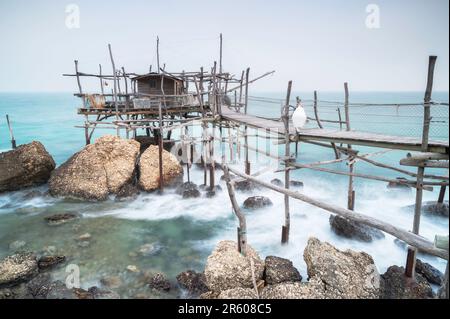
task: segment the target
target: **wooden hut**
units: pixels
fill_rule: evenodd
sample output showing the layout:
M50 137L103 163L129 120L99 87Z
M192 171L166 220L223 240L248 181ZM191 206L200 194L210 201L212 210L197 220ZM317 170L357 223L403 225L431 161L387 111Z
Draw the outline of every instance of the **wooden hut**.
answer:
M170 75L158 73L150 73L138 76L131 79L136 82L137 86L137 93L144 95L179 95L183 94L184 90L183 80L179 78Z

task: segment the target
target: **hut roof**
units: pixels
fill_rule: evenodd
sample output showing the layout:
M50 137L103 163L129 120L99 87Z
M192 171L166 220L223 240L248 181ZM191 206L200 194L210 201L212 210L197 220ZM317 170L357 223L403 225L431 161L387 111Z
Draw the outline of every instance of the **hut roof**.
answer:
M173 80L182 81L182 79L168 74L162 73L151 72L143 75L139 75L135 77L131 78L134 80L142 80L154 78L160 78L164 76L164 78L172 79Z

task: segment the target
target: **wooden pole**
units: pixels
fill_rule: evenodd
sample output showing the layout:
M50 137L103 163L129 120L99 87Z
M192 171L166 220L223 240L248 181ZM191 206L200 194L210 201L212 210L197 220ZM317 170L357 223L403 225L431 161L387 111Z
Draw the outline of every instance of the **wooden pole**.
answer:
M163 190L164 185L163 168L163 141L164 135L163 131L162 114L162 105L160 101L159 106L159 135L158 139L159 153L159 189L161 193Z
M79 87L79 93L82 98L83 106L83 108L85 108L87 107L86 102L86 98L83 94L83 92L80 79L78 65L78 60L76 60L74 61L76 74L78 89Z
M127 78L126 74L125 69L126 68L122 67L123 77L124 75L125 92L125 106L128 111L129 106L129 102L128 89L128 85Z
M100 82L101 94L104 95L104 85L102 75L102 66L103 65L99 64L99 68Z
M438 204L443 204L445 197L446 190L446 186L445 185L441 186L441 187L438 199Z
M315 118L319 128L323 130L323 126L320 120L318 112L318 102L317 91L314 91L314 101L313 105L315 116ZM332 148L333 147L335 154L336 159L339 159L340 157L339 151L337 149L335 143L331 143Z
M219 67L219 72L221 75L223 71L222 62L223 56L222 52L223 44L223 40L222 33L220 33L220 50Z
M224 164L223 170L228 192L232 206L233 210L239 221L238 236L238 248L240 253L245 256L246 255L247 235L246 219L240 208L235 195L234 188L231 182L231 178L229 172L228 166Z
M242 71L240 83L239 92L239 112L241 112L242 99L243 91L243 84L245 73L245 71Z
M283 120L284 124L285 132L285 167L286 168L289 168L291 160L290 159L290 143L289 120L289 111L290 99L292 87L292 81L289 81L288 84L286 100L284 108ZM284 198L285 210L285 224L282 229L282 243L285 244L289 242L290 222L290 209L289 196L285 194ZM289 191L290 183L290 170L286 169L285 174L285 188Z
M156 72L160 73L160 63L159 48L159 36L157 36L157 65L158 71Z
M248 106L248 94L249 78L250 68L247 68L246 72L246 76L245 93L245 106L244 113L247 114Z
M429 59L427 81L426 89L424 99L424 117L423 124L422 145L421 147L423 152L427 152L428 150L429 130L431 118L430 113L430 105L432 93L435 64L437 57L435 56L430 56ZM419 234L420 223L422 206L423 192L422 188L424 179L425 167L418 167L417 174L417 182L415 206L414 213L413 228L412 230L414 234ZM406 277L415 278L415 269L417 249L413 248L409 248L408 251L405 273Z
M354 170L354 159L351 155L349 161L349 172L350 172L348 184L348 199L347 208L350 210L354 210L355 204L355 196L353 176ZM346 81L344 84L345 95L345 99L344 106L345 110L346 130L349 131L351 130L350 124L349 107L349 93L348 84ZM352 149L352 145L348 145L348 149Z
M108 44L108 46L111 62L113 70L114 82L113 97L114 101L115 111L116 120L119 120L119 113L117 99L117 76L116 71L115 64L112 52L111 44ZM117 136L121 135L120 134L120 129L118 125L117 127Z
M10 135L11 141L12 149L16 149L17 147L13 132L12 126L9 118L9 116L7 113L6 118L8 127Z

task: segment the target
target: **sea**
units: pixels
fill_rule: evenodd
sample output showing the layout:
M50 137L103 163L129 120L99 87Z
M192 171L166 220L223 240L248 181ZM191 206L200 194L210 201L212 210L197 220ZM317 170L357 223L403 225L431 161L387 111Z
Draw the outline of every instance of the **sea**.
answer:
M225 184L220 179L222 172L217 170L216 180L223 190L212 198L181 199L173 189L166 189L164 193L143 193L137 199L127 202L116 202L112 196L108 201L96 203L45 196L46 185L37 188L43 195L31 198L25 195L31 190L0 194L0 259L12 254L18 244L22 249L44 254L58 254L67 256L67 263L78 267L81 287L102 286L106 278L119 278L120 282L115 289L123 298L170 298L183 296L179 291L164 293L150 291L145 285L145 273L163 272L175 285L177 273L188 270L203 271L208 256L220 240L236 240L238 222L232 210ZM262 258L273 255L290 259L299 270L305 281L308 276L303 254L308 239L312 237L328 242L342 250L364 251L372 256L380 274L393 265L405 266L407 248L390 235L368 243L337 236L330 228L328 212L297 200L291 199L291 231L289 244L281 246L281 228L284 222L284 200L282 195L267 189L258 189L248 193L238 192L237 199L240 204L250 196L262 195L271 198L272 206L254 211L246 210L248 243L257 250ZM11 150L10 136L5 117L9 115L17 144L41 141L60 166L72 155L84 147L84 130L76 127L83 124L84 118L76 113L81 101L69 93L0 93L0 153ZM423 116L421 104L423 92L350 92L350 110L351 128L355 130L421 138ZM402 190L386 188L388 183L356 178L355 182L356 202L355 211L392 224L406 230L412 230L415 193L412 189ZM313 198L346 208L348 177L304 169L292 171L291 179L304 182L304 187L300 191ZM259 92L249 96L249 114L279 119L285 92ZM344 117L343 92L319 92L318 112L325 128L338 128L339 124L330 122ZM433 92L433 101L448 104L433 106L430 139L448 141L449 133L448 92ZM251 150L252 173L258 172L258 178L267 181L277 178L283 180L284 172L276 172L280 165L275 161ZM420 235L433 242L435 235L448 235L449 223L448 217L421 214ZM297 149L297 161L305 164L334 159L333 149L300 143ZM262 137L263 133L249 130L249 143L261 149L269 147L275 155L283 155L284 147ZM395 179L402 174L358 161L355 172ZM407 155L407 150L376 153L371 159L399 167L399 160ZM43 218L67 212L80 214L82 218L60 226L49 226ZM314 118L312 106L313 92L293 92L291 104L295 105L295 96L301 97L309 117ZM444 272L447 263L442 259L420 253L419 258ZM191 181L203 184L203 170L194 166L190 172ZM243 170L243 147L239 158L235 146L232 167ZM437 201L440 187L434 187L433 191L424 191L424 201ZM62 267L51 273L55 279L64 281L67 276L66 268ZM229 158L229 146L217 143L214 151ZM347 163L343 162L323 166L331 169L348 171ZM378 152L381 149L353 146L363 154ZM96 130L94 139L106 134L116 134L111 130ZM77 238L84 234L91 234L90 242L81 244ZM430 173L448 175L448 170L428 169ZM127 271L129 265L137 266L141 273ZM312 118L307 126L314 127L316 123ZM228 137L228 130L223 130L224 137ZM294 143L290 153L295 154ZM414 172L415 168L403 168Z

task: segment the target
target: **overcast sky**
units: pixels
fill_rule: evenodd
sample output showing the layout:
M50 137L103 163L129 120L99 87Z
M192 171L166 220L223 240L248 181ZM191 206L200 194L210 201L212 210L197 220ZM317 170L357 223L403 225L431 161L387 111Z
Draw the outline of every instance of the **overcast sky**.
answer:
M81 72L97 72L99 62L106 72L112 73L106 44L112 44L117 66L125 66L127 72L145 73L151 64L156 65L156 35L161 38L161 61L167 64L167 71L199 70L200 66L210 67L219 54L219 32L224 35L224 69L238 75L243 68L251 67L252 77L276 69L275 75L259 82L254 89L258 91L284 91L288 80L294 80L294 90L307 91L317 89L323 91L341 91L343 82L348 81L352 90L365 91L424 91L429 54L438 55L435 90L449 91L449 0L319 0L313 1L285 0L269 1L241 0L214 1L210 0L114 1L0 0L0 91L76 91L76 81L72 78L63 78L61 73L74 72L73 60L78 58ZM67 28L66 5L76 4L80 11L80 28ZM377 4L380 10L379 28L368 28L366 6L372 3Z

